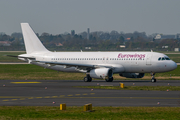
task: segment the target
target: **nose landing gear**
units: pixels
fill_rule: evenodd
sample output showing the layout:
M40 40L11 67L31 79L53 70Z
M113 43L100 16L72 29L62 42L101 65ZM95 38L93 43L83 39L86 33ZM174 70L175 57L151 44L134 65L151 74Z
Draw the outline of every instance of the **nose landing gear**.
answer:
M152 83L156 82L155 76L154 78L155 73L151 73L152 79L151 77L151 81Z

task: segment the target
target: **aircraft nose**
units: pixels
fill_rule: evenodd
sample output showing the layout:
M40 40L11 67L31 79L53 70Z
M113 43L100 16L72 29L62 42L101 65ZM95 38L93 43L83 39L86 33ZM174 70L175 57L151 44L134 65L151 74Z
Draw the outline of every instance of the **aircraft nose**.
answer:
M176 69L177 68L177 64L173 61L171 65L172 70Z

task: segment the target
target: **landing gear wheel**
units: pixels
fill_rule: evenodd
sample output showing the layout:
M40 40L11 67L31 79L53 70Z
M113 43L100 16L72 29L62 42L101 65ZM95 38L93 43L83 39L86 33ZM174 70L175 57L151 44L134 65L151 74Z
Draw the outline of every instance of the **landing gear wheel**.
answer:
M154 79L151 79L152 84L153 83L156 82L156 79L152 78Z
M85 78L84 76L84 82L91 82L92 80L92 79L88 74Z
M106 79L105 78L106 82L112 82L113 81L113 77L110 78Z
M88 82L88 78L86 77L84 77L84 82Z
M91 76L90 78L89 76L89 81L87 82L91 82L92 80Z

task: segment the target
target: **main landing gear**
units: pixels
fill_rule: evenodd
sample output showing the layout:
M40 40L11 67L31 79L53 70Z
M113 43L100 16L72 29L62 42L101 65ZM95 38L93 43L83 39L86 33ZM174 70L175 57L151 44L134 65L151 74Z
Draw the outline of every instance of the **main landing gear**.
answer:
M108 82L112 82L113 81L113 77L105 79L107 83Z
M92 77L91 79L90 75L87 74L85 78L84 76L84 82L91 82L92 81ZM107 81L105 82L112 82L113 81L113 77L109 78L104 79Z
M92 77L91 79L90 75L87 74L85 78L84 76L84 82L91 82L92 81Z
M152 83L156 82L155 76L154 78L155 73L151 73L152 79L151 77L151 81Z

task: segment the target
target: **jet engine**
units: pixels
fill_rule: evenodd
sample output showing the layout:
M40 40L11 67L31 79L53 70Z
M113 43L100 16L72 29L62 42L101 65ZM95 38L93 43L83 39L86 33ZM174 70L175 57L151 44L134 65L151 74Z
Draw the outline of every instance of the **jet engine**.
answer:
M143 78L145 73L120 73L119 75L123 77L130 78Z
M103 78L103 79L107 77L110 78L112 78L113 74L113 73L112 69L108 68L96 68L98 69L94 69L89 72L90 77L95 78Z

